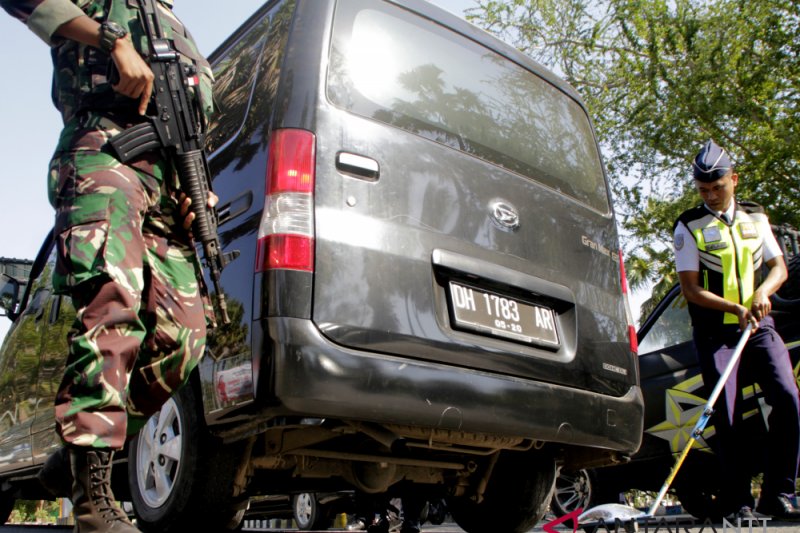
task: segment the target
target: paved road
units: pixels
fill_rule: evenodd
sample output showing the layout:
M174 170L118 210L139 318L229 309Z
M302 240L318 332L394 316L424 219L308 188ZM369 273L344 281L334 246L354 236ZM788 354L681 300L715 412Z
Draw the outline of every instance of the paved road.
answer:
M751 528L745 523L738 529L736 524L729 525L717 524L701 524L688 517L682 517L677 519L655 521L649 524L643 524L639 526L638 533L800 533L800 524L780 523L772 521L753 523ZM440 526L433 526L427 525L422 529L423 533L464 533L463 529L454 524L447 523ZM585 533L616 533L613 525L608 528L604 527L584 529ZM297 530L285 530L271 529L270 533L293 533ZM572 530L558 525L555 531L568 533ZM546 532L540 523L531 533ZM494 531L488 531L484 533L503 533ZM626 533L622 528L618 533ZM249 530L244 531L266 531L264 530Z
M669 517L671 518L640 525L638 533L800 533L800 524L782 523L774 521L753 523L751 528L746 523L737 528L736 524L729 525L717 524L701 524L688 517ZM69 527L46 526L18 526L8 525L0 527L0 533L34 533L41 532L62 533L72 531ZM440 526L426 525L423 529L423 533L465 533L456 524L446 523ZM294 533L298 530L276 529L243 529L248 532ZM595 530L591 529L583 530L589 533L615 533L615 528L609 525L609 528L601 527ZM540 523L531 533L539 533L545 531ZM569 529L559 526L555 531L569 533ZM327 532L318 533L330 533L343 530L332 529ZM503 533L489 530L487 533ZM618 533L626 533L621 528Z
M753 523L751 529L746 523L737 528L735 523L731 526L720 524L701 524L688 517L658 521L648 524L639 525L638 533L800 533L800 524L782 523L770 521L766 523ZM447 523L440 526L427 525L422 529L423 533L464 533L463 529L454 524ZM604 527L584 529L584 533L616 533L613 525L608 528ZM296 530L282 530L274 529L269 531L273 533L292 533ZM546 532L540 523L531 533L537 533ZM572 530L558 525L555 531L568 533ZM501 533L503 532L489 531L487 533ZM622 528L618 533L626 533ZM244 531L266 531L264 530L249 530Z
M638 533L800 533L800 523L790 523L771 520L764 520L754 521L751 525L745 522L738 528L736 523L716 524L702 523L687 515L677 515L679 516L659 517L647 523L638 524ZM464 530L454 523L446 523L439 526L427 524L422 529L423 533L464 533ZM591 526L582 528L584 533L629 533L620 527L617 531L613 525L607 526ZM544 526L548 520L552 520L553 516L548 516L545 520L532 529L530 533L538 533L545 532ZM245 529L245 531L268 531L272 533L289 533L297 530L279 529ZM571 529L561 524L554 529L559 532L569 533ZM488 531L484 533L503 533L495 531Z

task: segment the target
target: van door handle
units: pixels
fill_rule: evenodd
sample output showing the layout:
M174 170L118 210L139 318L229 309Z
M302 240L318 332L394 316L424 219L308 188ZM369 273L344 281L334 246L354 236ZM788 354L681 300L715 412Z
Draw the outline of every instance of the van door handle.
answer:
M218 225L221 226L233 219L247 212L253 204L253 192L248 190L238 196L229 202L217 207Z
M364 156L348 152L340 151L336 157L336 167L338 171L351 176L372 181L376 181L379 177L379 163L374 159Z

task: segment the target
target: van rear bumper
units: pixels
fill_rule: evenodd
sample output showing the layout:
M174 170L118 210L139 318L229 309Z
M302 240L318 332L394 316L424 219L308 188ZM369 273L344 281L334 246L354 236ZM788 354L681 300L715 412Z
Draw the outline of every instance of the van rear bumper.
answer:
M271 374L272 387L271 394L289 412L308 417L347 419L519 437L634 453L640 445L643 428L643 399L640 387L631 387L623 397L614 397L568 387L390 355L349 349L332 342L322 335L309 319L267 318L272 358L270 372L261 371L262 380ZM264 393L270 386L262 383L260 389Z

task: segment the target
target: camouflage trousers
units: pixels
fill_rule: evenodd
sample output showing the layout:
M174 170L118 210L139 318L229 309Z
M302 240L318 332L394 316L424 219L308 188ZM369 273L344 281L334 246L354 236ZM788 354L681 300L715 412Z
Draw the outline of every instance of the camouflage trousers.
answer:
M65 371L56 399L56 429L65 444L120 449L128 434L134 434L188 378L205 351L206 321L209 305L199 276L200 268L190 236L182 229L173 173L157 152L124 166L103 147L110 133L101 128L74 131L67 150L57 151L51 163L49 190L56 212L57 259L53 285L56 292L71 296L78 315L68 335L69 352Z

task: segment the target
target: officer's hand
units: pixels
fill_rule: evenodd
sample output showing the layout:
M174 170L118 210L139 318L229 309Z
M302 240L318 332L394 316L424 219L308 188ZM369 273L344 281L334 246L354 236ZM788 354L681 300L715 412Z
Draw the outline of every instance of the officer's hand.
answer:
M140 100L138 112L142 116L146 111L152 91L154 75L151 69L134 47L129 35L117 40L111 55L120 76L119 82L113 86L114 90L128 97Z
M743 330L745 329L748 323L752 324L754 332L758 327L758 321L751 311L742 305L736 304L736 315L738 316L740 328Z
M757 321L760 321L768 315L771 311L771 302L768 296L767 296L762 292L758 290L754 292L751 310Z
M187 230L191 228L193 222L196 217L194 212L190 211L192 200L182 192L179 200L180 208L180 214L184 217L183 228ZM213 208L218 202L218 198L216 194L210 191L207 204L209 208Z

